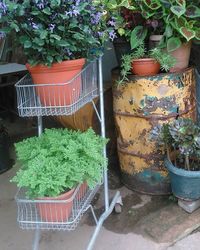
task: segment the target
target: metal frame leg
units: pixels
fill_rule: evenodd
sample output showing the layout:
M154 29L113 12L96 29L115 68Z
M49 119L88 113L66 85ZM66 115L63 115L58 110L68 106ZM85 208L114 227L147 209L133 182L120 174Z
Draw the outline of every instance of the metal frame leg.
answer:
M108 209L103 213L99 219L94 232L92 236L88 245L87 250L92 250L94 246L95 241L97 237L102 225L106 218L110 215L114 208L120 196L120 192L118 191L117 191Z
M43 130L42 120L42 116L38 116L37 119L38 117L38 136L40 136L42 134Z
M39 248L40 234L40 229L36 229L35 232L34 240L32 250L38 250Z
M92 236L88 245L87 250L92 250L96 239L103 223L108 216L110 215L114 208L120 197L120 193L121 192L117 191L110 205L109 204L109 196L108 181L108 177L107 168L104 168L104 192L105 206L105 210L103 214L100 217L97 224L94 232ZM99 84L100 104L100 120L99 118L101 125L101 135L104 139L105 137L105 125L104 106L103 86L103 82L102 63L102 57L100 57L98 62L99 80ZM106 147L104 147L103 152L104 157L106 157Z
M38 250L39 248L40 233L40 229L39 228L35 230L35 234L34 238L33 245L32 249L34 250ZM37 119L38 117L38 135L39 137L42 133L43 129L42 119L42 116L38 116Z
M98 62L99 80L99 85L100 103L100 108L101 126L101 135L104 139L105 137L105 121L104 108L104 104L103 87L103 81L102 64L102 57L100 57ZM108 183L108 178L107 169L105 166L104 171L104 188L105 206L105 207L106 212L109 208L109 200ZM103 150L103 154L106 159L106 145Z

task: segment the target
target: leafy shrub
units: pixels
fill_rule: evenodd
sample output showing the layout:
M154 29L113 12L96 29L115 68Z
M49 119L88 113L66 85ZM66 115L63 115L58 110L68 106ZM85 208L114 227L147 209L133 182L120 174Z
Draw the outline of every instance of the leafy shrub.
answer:
M79 131L73 131L66 129L46 129L40 137L35 137L29 138L15 144L17 158L23 166L21 168L17 173L15 177L10 181L16 182L18 187L24 187L28 190L27 195L32 198L39 197L54 197L68 189L74 188L78 184L86 181L90 188L94 187L101 180L103 167L105 167L107 160L103 157L102 150L107 141L94 133L95 132L91 129L83 133Z

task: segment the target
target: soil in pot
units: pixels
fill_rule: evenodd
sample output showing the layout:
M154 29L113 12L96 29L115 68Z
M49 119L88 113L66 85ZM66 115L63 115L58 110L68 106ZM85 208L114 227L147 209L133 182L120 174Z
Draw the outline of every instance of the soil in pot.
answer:
M80 73L83 68L85 63L85 59L83 57L82 59L70 60L59 63L54 64L50 67L42 65L37 65L32 67L27 63L26 66L32 77L34 84L40 85L36 88L37 94L40 98L41 103L45 106L55 106L59 107L62 106L66 106L75 103L78 99L80 95L81 91L81 76L76 77L72 82L72 79Z
M155 75L159 73L160 69L160 65L155 59L151 58L143 58L139 59L134 59L132 62L132 69L131 69L133 74L141 76L146 76Z
M66 222L70 216L72 211L73 203L73 196L75 189L73 189L57 197L46 197L38 199L38 200L42 200L42 202L38 202L36 205L39 212L40 216L43 221L50 222ZM45 203L44 200L50 201L46 203ZM62 202L55 202L57 201L64 201Z

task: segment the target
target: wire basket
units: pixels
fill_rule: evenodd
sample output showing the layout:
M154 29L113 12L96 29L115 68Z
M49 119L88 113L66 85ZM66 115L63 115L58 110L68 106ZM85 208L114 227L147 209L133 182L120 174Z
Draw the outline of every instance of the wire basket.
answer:
M89 208L91 201L101 185L97 185L93 190L89 189L86 183L79 185L73 192L72 196L65 200L49 200L44 199L32 200L26 198L26 191L20 188L15 198L17 205L18 209L18 213L17 220L21 229L35 229L62 230L66 230L70 231L75 229L85 211Z
M82 71L71 80L65 83L33 84L30 74L27 75L18 82L15 85L17 93L17 104L19 116L23 117L42 116L48 116L71 115L87 103L91 101L98 96L98 84L97 65L97 61L93 61L86 66Z

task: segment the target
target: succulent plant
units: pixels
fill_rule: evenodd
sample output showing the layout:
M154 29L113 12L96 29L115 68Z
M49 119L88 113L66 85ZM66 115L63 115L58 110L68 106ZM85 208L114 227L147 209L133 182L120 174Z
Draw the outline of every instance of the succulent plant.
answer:
M170 157L170 151L176 151L176 157L180 163L184 163L185 168L189 170L196 170L193 163L198 159L200 159L200 128L193 120L186 118L180 118L169 123L162 124L157 126L152 130L150 138L153 142L155 140L158 146L163 146L166 150L168 157Z

